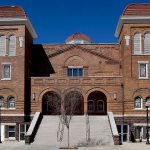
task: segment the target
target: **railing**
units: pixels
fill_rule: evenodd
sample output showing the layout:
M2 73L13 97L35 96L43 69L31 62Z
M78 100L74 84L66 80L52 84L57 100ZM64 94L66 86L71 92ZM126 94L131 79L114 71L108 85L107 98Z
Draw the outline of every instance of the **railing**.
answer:
M28 144L32 143L33 142L38 129L40 124L43 117L41 113L40 112L36 112L33 119L27 132L25 136L25 143Z
M114 142L114 145L119 145L120 141L119 143L119 136L118 132L114 118L114 116L112 112L108 112L108 117L111 129Z

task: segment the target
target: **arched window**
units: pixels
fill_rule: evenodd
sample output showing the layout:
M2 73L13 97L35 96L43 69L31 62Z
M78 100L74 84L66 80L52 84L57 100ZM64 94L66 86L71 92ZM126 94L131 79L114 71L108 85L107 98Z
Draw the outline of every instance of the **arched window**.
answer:
M89 100L88 103L88 110L89 112L93 112L95 110L94 105L94 101L93 100Z
M146 33L144 39L144 52L145 54L149 54L150 52L150 33Z
M4 97L2 96L0 96L0 108L4 107Z
M139 97L135 97L134 102L134 108L137 109L141 109L142 107L142 101L141 97L137 96Z
M104 111L104 102L102 100L98 100L97 110L100 111Z
M6 36L2 35L0 35L0 56L5 56L6 54Z
M136 33L134 36L134 54L141 54L141 33Z
M15 98L13 96L9 96L11 97L8 97L8 108L15 108Z
M147 101L150 105L150 100L150 96L146 98L146 103ZM150 106L149 104L148 108L150 108Z
M9 35L9 45L8 43L9 49L9 56L15 56L16 54L16 36L15 35L11 35L10 37Z

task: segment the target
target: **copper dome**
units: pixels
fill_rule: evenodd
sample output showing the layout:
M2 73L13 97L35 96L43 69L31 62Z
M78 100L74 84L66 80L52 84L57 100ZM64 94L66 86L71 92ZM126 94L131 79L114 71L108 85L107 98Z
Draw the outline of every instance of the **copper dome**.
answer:
M78 32L76 33L75 33L68 37L65 41L65 43L70 44L87 44L92 43L90 38L84 34Z

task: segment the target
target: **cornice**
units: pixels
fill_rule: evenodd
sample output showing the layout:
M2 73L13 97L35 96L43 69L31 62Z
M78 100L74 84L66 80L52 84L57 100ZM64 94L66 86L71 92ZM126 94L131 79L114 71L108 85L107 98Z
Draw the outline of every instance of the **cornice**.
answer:
M145 24L143 23L147 24L145 23L150 23L150 16L121 16L118 22L117 27L115 32L115 36L118 37L119 37L123 24L127 23L132 24Z
M25 25L29 31L33 38L37 38L37 35L29 19L27 18L0 18L0 25Z

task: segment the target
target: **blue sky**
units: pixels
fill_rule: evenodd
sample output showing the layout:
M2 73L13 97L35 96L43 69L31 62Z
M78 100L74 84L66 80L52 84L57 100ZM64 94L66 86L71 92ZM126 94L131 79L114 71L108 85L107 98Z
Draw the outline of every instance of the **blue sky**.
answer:
M114 35L118 20L124 9L127 4L132 3L150 3L150 0L0 0L0 5L18 5L24 8L30 20L38 35L38 38L34 40L34 43L45 43L49 44L54 43L64 43L65 39L71 34L76 32L80 32L85 34L91 38L94 43L110 43L117 42L117 38Z

